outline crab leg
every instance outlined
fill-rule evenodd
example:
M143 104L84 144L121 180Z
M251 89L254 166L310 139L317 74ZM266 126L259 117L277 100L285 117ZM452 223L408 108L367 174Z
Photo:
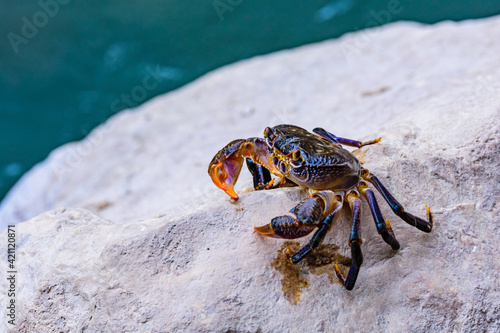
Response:
M337 218L342 207L342 201L332 191L322 191L314 194L300 203L290 211L296 215L296 219L290 216L282 216L274 218L269 224L261 227L255 227L254 229L261 234L268 237L292 239L302 237L310 233L315 228L319 228L313 236L308 244L293 255L287 252L288 259L294 263L299 262L321 243L329 230L334 220Z
M310 240L308 244L303 247L296 253L292 255L287 249L287 257L292 263L296 264L302 260L321 244L325 236L330 229L334 221L338 218L339 214L342 209L342 201L337 201L334 209L322 222L319 228Z
M246 162L247 166L253 177L254 190L262 190L273 189L281 187L286 187L299 186L294 183L287 178L282 178L277 182L271 178L271 174L268 169L261 165L254 163L250 158L246 158Z
M428 233L432 231L433 223L432 214L429 207L426 206L428 217L428 222L419 217L413 215L405 211L403 207L391 194L380 181L377 177L370 173L369 173L366 179L374 185L376 189L380 192L395 214L409 224L415 227L420 230Z
M319 224L325 209L325 202L319 195L311 195L310 197L302 201L290 211L296 217L288 216L289 215L275 217L269 224L258 227L254 227L254 230L263 235L268 237L290 239L300 238L312 232Z
M323 138L335 144L343 144L349 146L356 147L360 148L364 146L373 144L377 143L382 139L380 138L364 142L338 137L322 128L316 128L312 131L317 134Z
M336 274L343 286L348 290L352 290L355 284L359 271L361 264L362 266L363 258L361 248L362 241L360 235L361 202L358 192L350 192L347 196L347 200L349 203L352 213L352 227L348 245L351 247L351 256L352 262L346 279L344 279L340 270L336 263L334 267Z
M361 181L358 189L368 201L373 218L377 228L378 233L382 236L383 240L392 247L393 250L398 250L400 247L400 245L396 239L393 231L388 221L383 216L381 212L373 191L367 187L367 182Z
M272 179L271 174L268 169L262 166L255 163L250 159L246 158L247 167L251 173L253 177L253 182L255 190L265 189L269 188L273 183Z

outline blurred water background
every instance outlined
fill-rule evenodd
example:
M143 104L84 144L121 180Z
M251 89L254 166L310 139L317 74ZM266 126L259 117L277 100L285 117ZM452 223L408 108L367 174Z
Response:
M500 1L457 0L399 0L291 0L285 1L251 0L147 0L143 1L75 0L17 0L2 2L0 16L0 201L21 175L47 156L51 150L67 142L81 139L95 127L120 110L138 105L157 95L175 89L220 66L257 55L337 37L345 33L400 20L409 20L432 24L444 20L460 20L492 16L500 13Z

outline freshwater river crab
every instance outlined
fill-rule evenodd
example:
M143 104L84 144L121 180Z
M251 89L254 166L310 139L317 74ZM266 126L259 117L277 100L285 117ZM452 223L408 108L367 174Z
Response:
M400 248L389 222L382 215L373 191L369 187L369 183L378 190L396 215L409 224L425 232L431 232L433 224L430 208L426 206L428 221L406 212L401 204L392 196L379 179L362 166L356 157L341 145L358 147L378 143L380 139L364 142L337 137L321 128L315 128L312 133L294 125L279 125L271 128L267 127L264 132L264 138L254 138L234 140L228 144L215 155L209 166L208 172L216 186L222 189L233 199L239 199L234 188L245 159L248 168L253 176L254 189L259 190L298 185L309 189L311 194L289 211L295 216L276 216L269 224L253 228L262 235L276 238L293 239L305 236L317 229L308 244L294 254L287 252L287 258L294 264L302 260L320 244L343 208L343 202L348 203L352 212L352 226L348 243L351 248L351 256L352 260L347 277L343 277L337 265L334 266L337 277L345 288L350 290L354 287L363 258L361 250L360 220L361 214L361 195L367 200L378 232L386 243L396 250ZM275 175L279 180L272 179L271 173Z

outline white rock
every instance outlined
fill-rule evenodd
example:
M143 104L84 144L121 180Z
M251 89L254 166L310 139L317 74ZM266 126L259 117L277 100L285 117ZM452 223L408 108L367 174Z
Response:
M253 59L222 68L177 91L157 98L140 108L117 115L83 141L63 146L23 178L1 205L0 216L3 225L20 222L43 211L64 206L85 208L58 208L16 226L18 331L24 332L75 331L164 332L187 331L287 332L358 331L383 332L500 331L500 266L497 254L500 243L500 120L500 42L500 17L482 20L426 26L398 23L334 40ZM215 188L206 173L208 163L217 150L233 139L260 135L265 126L291 122L309 129L320 125L340 136L363 140L383 136L380 144L363 148L365 166L377 175L409 212L424 216L424 203L432 207L436 226L430 235L418 231L396 218L379 196L382 212L390 220L402 248L395 253L379 238L365 204L362 227L364 262L354 291L348 292L326 274L316 275L305 262L297 265L310 287L304 288L296 305L289 303L282 290L280 273L270 266L284 242L259 236L251 230L293 207L306 193L296 188L244 193L237 203L231 203L223 192ZM348 255L349 220L340 219L325 239L325 244L338 244L341 255ZM237 192L252 186L249 174L242 174ZM4 296L9 284L3 278L0 287ZM3 254L7 231L1 234ZM361 46L358 42L362 36L370 36ZM6 307L2 305L1 318L6 318ZM331 264L323 267L332 273Z

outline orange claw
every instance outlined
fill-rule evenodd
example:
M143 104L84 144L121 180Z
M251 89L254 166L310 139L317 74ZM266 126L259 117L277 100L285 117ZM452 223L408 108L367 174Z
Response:
M256 163L263 166L272 172L277 172L275 168L271 166L269 161L271 158L267 145L263 139L255 138L245 139L241 139L235 140L229 143L216 154L209 165L208 172L214 184L228 194L232 199L237 200L238 196L234 190L234 186L237 180L245 160L245 158L249 158Z
M231 142L222 149L215 155L210 164L208 169L208 173L215 185L228 194L232 199L237 200L238 196L234 190L234 186L237 180L244 162L244 158L241 154L241 147L246 140L239 139L241 140L235 140Z
M214 184L228 194L233 200L238 200L238 196L234 190L234 184L232 184L228 175L223 166L223 162L218 162L214 164L211 164L209 170L209 174Z
M270 223L263 226L258 227L254 227L254 230L260 234L264 236L276 238L278 238L279 237L275 237L275 232L272 227L271 223Z

